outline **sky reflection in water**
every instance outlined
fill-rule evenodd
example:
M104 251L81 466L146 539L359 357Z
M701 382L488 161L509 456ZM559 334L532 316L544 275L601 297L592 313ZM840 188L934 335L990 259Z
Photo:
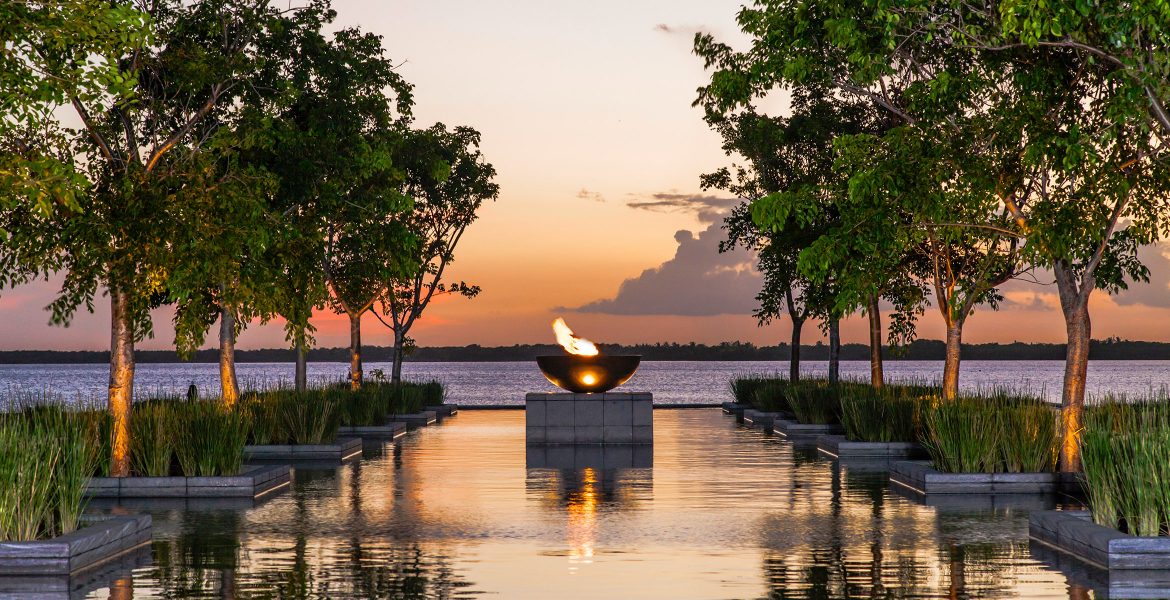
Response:
M632 598L1051 597L1081 597L1085 590L1067 585L1063 572L1040 561L1027 542L1027 509L1006 507L974 511L923 506L890 490L883 472L861 466L841 467L771 436L741 428L714 409L655 411L656 441L652 457L606 456L606 468L557 469L525 467L560 460L526 453L522 411L466 411L442 425L407 436L396 445L368 445L364 460L337 468L297 469L295 488L252 508L154 510L155 542L144 566L118 566L89 595L96 598ZM636 468L609 468L625 460Z

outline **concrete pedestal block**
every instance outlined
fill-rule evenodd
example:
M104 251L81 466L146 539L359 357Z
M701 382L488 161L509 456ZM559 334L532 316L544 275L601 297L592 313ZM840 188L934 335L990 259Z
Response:
M528 444L653 444L653 402L651 393L620 393L608 392L603 394L547 393L529 393L526 397L526 439Z

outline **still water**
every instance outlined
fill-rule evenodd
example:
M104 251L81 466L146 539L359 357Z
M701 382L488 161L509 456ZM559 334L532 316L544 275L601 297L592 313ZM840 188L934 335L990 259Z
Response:
M414 379L438 379L447 386L450 402L462 405L522 404L525 391L557 391L538 371L534 362L497 362L435 363L417 362L404 364L404 376ZM657 404L712 403L728 400L728 381L738 374L787 372L788 362L679 362L645 362L623 389L654 392ZM48 390L68 398L101 399L107 394L108 366L100 364L66 365L0 365L0 397L21 392L39 393ZM1003 385L1045 394L1049 399L1059 400L1064 365L1063 361L967 361L962 364L961 386L969 390ZM1114 393L1141 395L1170 385L1170 361L1092 361L1089 367L1088 389L1091 394ZM193 382L204 395L218 395L219 380L216 363L138 364L135 381L137 395L184 393ZM281 363L240 363L237 368L242 385L256 387L292 382L293 365ZM885 370L887 379L937 380L941 375L942 361L886 361ZM348 363L309 363L309 377L316 381L339 380L348 374ZM864 361L845 361L841 368L843 376L869 379L869 363ZM805 363L802 372L810 375L825 374L824 363ZM391 366L385 363L366 363L367 376L378 368L388 373Z
M441 425L410 434L394 443L367 446L363 460L334 468L296 469L294 487L253 507L144 506L154 517L154 546L134 563L114 567L77 592L90 598L412 598L603 599L958 598L1089 598L1077 571L1027 543L1027 510L1046 505L1036 501L978 508L924 506L890 489L884 471L862 466L840 466L762 432L744 429L715 409L655 410L656 441L651 455L636 456L615 468L612 456L607 468L562 468L557 459L525 452L523 411L465 411Z

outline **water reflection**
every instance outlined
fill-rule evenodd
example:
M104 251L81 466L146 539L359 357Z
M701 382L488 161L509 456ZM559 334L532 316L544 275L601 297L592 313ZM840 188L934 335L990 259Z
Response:
M1078 583L1072 587L1064 566L1038 559L1027 544L1027 506L927 506L891 491L884 471L871 465L829 462L812 450L737 425L714 410L663 410L655 412L656 440L647 464L632 454L624 465L602 454L600 463L579 454L550 456L532 453L525 445L522 411L466 411L437 428L428 428L391 444L368 445L362 461L323 469L298 468L290 490L258 505L234 508L168 506L155 510L154 561L88 592L89 597L301 599L348 598L683 598L1026 597L1068 598L1102 591Z

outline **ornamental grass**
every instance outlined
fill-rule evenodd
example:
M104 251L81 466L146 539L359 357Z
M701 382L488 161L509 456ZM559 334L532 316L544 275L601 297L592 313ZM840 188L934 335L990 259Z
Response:
M843 382L839 390L841 423L849 440L863 442L918 442L921 434L920 405L925 391L933 388L922 385L887 385L877 390L867 383L857 382Z
M955 473L999 473L1052 472L1056 465L1059 436L1059 412L1038 398L1021 395L1007 390L992 390L945 400L936 396L923 401L921 408L922 441L939 471Z
M99 459L97 444L92 443L94 421L58 406L39 406L0 414L0 532L0 541L24 541L50 538L76 530L84 507L84 492L87 480Z
M1095 523L1138 536L1166 536L1170 531L1170 400L1164 390L1157 397L1129 402L1124 398L1110 397L1086 409L1081 444L1084 483Z
M788 385L784 393L786 401L799 422L806 424L839 424L841 410L839 392L839 385L831 384L823 380L804 380Z

